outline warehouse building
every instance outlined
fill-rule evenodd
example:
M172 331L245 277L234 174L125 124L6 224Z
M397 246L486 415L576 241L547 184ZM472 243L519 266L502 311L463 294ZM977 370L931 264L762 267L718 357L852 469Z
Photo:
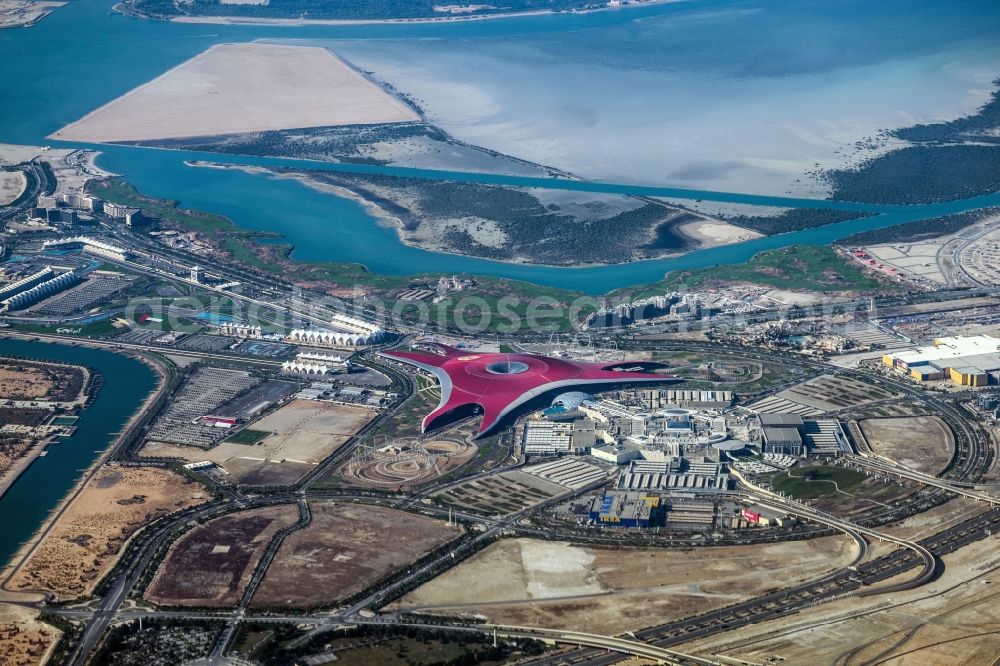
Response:
M569 422L565 421L556 422L547 420L530 420L525 423L522 439L522 452L527 455L558 455L570 453L583 454L589 453L595 442L595 423L586 417Z
M527 455L557 455L571 452L573 447L572 440L572 424L564 422L540 421L528 421L525 425L523 433L522 444L523 453Z
M659 496L640 492L610 492L602 496L595 498L591 506L589 514L591 520L602 525L621 527L632 527L645 528L662 523L664 505Z
M890 353L883 355L883 362L886 366L894 368L918 381L929 381L948 380L960 385L977 387L1000 382L1000 339L987 335L955 336L936 339L933 344L915 349Z
M725 492L730 487L730 478L724 467L718 463L703 459L684 460L676 459L662 462L640 460L633 460L629 470L622 473L618 481L618 490L635 490L660 491L671 494L678 492L687 495Z
M802 434L804 424L800 415L789 413L762 413L758 415L762 431L762 453L768 453L795 456L802 456L805 452L805 444Z
M642 447L636 444L629 442L624 442L593 447L590 452L591 456L597 459L617 465L621 465L642 458Z

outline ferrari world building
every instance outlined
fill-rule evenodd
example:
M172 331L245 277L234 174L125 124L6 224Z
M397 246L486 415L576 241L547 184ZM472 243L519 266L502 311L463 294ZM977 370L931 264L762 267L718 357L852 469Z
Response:
M653 372L667 366L649 362L620 362L601 363L573 361L531 354L477 353L438 344L425 344L418 350L394 350L382 352L383 357L415 366L435 375L441 385L441 400L438 406L422 420L422 428L424 432L477 412L483 413L478 436L488 435L508 416L533 399L553 391L573 388L651 383L667 383L679 380L675 376Z

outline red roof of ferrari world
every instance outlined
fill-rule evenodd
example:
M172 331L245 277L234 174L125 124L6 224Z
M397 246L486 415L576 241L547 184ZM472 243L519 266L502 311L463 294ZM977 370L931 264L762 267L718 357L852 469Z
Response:
M501 419L525 402L547 391L575 386L676 381L675 376L624 369L638 366L663 365L638 362L582 362L529 354L481 353L458 349L444 345L429 345L434 351L412 350L394 350L383 352L384 356L420 367L436 375L441 385L441 403L423 419L422 427L425 432L434 426L435 422L458 408L478 405L483 413L479 434L485 434L497 425Z

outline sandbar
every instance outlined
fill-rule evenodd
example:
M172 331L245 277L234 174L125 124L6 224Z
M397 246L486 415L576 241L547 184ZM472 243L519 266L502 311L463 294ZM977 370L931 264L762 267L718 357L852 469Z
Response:
M53 139L99 143L124 142L342 125L402 123L421 119L413 109L372 82L325 48L255 43L228 43L214 46L160 76L114 100L51 135Z

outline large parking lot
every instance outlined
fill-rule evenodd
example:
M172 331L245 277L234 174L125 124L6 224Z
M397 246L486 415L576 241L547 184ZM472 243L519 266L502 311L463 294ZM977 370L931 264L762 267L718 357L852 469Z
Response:
M179 348L192 351L209 352L217 352L227 350L237 342L237 338L197 333L186 337L175 346Z
M201 417L208 415L240 394L259 384L261 380L244 371L208 367L200 368L187 378L172 398L171 402L155 421L146 439L200 447L210 447L225 437L228 432L224 429L194 422Z
M64 316L80 313L85 311L116 293L130 286L135 278L126 276L118 277L106 277L102 276L89 278L81 284L73 288L46 300L34 308L34 312L47 315Z
M275 358L283 358L290 357L295 354L296 349L293 345L277 342L247 339L240 342L233 348L234 352L256 356Z
M269 380L255 387L245 394L233 400L216 410L214 414L220 416L231 416L245 421L254 417L267 407L282 400L298 390L302 385L291 381Z
M189 462L212 461L226 471L235 483L250 485L288 485L298 480L345 443L378 413L372 409L321 401L293 400L248 426L245 432L255 433L255 437L242 438L238 432L232 438L206 450L169 442L161 438L157 441L150 441L143 449L144 456L166 456L183 458ZM268 384L285 384L277 381Z

